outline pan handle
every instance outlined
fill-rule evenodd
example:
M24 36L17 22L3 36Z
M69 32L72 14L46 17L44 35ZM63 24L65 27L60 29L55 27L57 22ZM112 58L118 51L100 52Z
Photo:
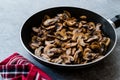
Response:
M116 16L111 19L111 20L115 25L116 28L120 27L120 15L116 15Z

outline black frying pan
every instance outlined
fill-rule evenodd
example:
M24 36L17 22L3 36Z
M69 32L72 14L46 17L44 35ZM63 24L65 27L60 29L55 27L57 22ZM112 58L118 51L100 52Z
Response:
M29 54L41 63L42 63L49 66L56 67L64 67L62 68L68 67L66 68L71 67L69 68L78 67L84 67L92 64L102 60L103 59L110 54L113 50L116 44L117 38L115 30L115 27L119 27L120 25L120 15L118 15L110 20L109 21L103 17L98 14L88 10L80 8L72 7L54 7L56 8L52 8L41 11L35 14L28 19L23 26L21 30L21 40L24 47L29 53ZM39 58L33 54L35 52L29 47L29 43L31 39L31 37L32 27L37 26L39 26L42 21L42 20L44 16L44 15L48 15L52 17L54 17L56 14L61 13L64 11L65 10L66 10L70 12L72 16L76 17L77 18L78 16L78 19L80 15L86 15L88 17L88 21L92 21L96 23L101 23L103 25L102 29L104 33L105 34L109 36L111 40L111 42L109 46L107 51L106 52L105 56L95 61L84 64L67 65L60 64L48 62L44 60Z

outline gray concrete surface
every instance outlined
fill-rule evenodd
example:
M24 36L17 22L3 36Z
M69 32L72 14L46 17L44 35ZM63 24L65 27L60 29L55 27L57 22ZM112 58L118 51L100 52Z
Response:
M33 59L33 58L28 55L26 50L25 50L21 44L20 39L20 30L25 21L32 15L37 12L44 9L57 6L70 6L79 7L91 10L109 19L118 14L120 14L120 0L0 0L0 61L1 61L6 58L10 55L15 52L18 52L25 57L31 61L37 66L43 70L55 80L120 80L120 39L120 28L116 29L118 40L117 44L114 50L111 55L110 55L103 61L102 61L94 66L83 69L76 70L72 71L68 71L64 70L59 71L55 69L52 69L48 67L46 67L34 60Z

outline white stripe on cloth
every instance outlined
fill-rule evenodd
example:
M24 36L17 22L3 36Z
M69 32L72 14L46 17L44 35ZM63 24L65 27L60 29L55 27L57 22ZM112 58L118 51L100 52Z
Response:
M22 57L20 56L15 56L11 58L6 65L9 65L13 63L20 58Z
M35 80L38 80L40 75L41 74L37 73Z

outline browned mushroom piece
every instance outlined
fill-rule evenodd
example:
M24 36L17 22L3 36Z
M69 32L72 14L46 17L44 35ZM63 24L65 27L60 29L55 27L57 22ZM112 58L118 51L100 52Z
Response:
M100 27L103 26L99 23L97 23L96 26L96 31L101 31Z
M87 60L91 60L89 58L91 51L91 49L89 48L85 48L83 54L83 59Z
M47 45L46 45L44 49L44 53L46 54L50 48L55 47L55 45L53 44L49 44Z
M68 18L72 17L71 16L71 14L67 11L65 9L63 15L64 13L67 17Z
M83 15L79 17L82 19L87 19L87 16Z
M104 41L106 46L108 46L110 43L110 38L108 38L104 37Z
M48 50L47 53L47 54L49 57L59 55L57 54L61 54L62 50L58 48L52 48Z
M74 62L74 58L72 56L66 55L61 55L61 57L63 60L62 64L70 64L73 60Z
M55 24L57 28L57 31L59 31L63 28L63 24L61 23L57 23Z
M89 27L90 31L91 29L95 29L95 23L93 22L88 22Z
M77 63L79 59L79 55L81 55L81 51L82 52L79 48L74 54L73 58L74 56L74 62Z
M65 20L69 19L71 16L71 14L67 11L62 12L64 13L58 14L56 15L60 18L59 19L64 21Z
M99 37L95 35L91 36L86 42L91 42L99 39Z
M63 61L63 59L61 59L61 56L57 58L51 60L51 62L61 64Z
M45 48L43 46L39 46L41 47L35 49L35 55L39 57L40 57L40 55L44 52L41 50Z
M56 37L61 40L67 40L67 38L66 29L62 29L62 30L55 33Z
M72 53L72 49L70 48L69 47L66 51L67 56L68 55L71 55Z
M100 52L100 50L101 48L99 43L97 42L92 42L90 46L91 49L95 52Z
M49 30L56 28L55 27L55 25L50 25L52 26L49 26L44 29Z
M39 47L39 44L38 44L34 42L35 43L30 43L30 47L33 49L35 49Z
M69 26L74 26L76 23L76 19L75 18L71 18L68 20L66 20L66 24Z
M83 38L81 37L83 36L79 36L77 40L77 43L82 46L86 46L88 44L86 43L85 43Z
M51 18L53 19L48 19L43 22L43 24L44 26L48 26L52 25L57 22L58 19L56 18Z
M41 54L41 58L47 61L50 61L52 59L46 54Z
M79 29L75 29L74 31L73 29L73 33L72 40L75 41L76 41L79 36L80 36L80 38L85 35L82 33L81 32Z
M83 26L82 22L79 22L78 24L78 28L81 28Z
M38 27L33 27L32 30L37 33L41 32L40 31L40 27L36 28Z
M75 53L76 52L76 48L72 48L72 55L71 53L72 57Z
M63 44L66 46L63 47L68 48L75 47L77 44L78 43L74 42L72 43L67 43Z

